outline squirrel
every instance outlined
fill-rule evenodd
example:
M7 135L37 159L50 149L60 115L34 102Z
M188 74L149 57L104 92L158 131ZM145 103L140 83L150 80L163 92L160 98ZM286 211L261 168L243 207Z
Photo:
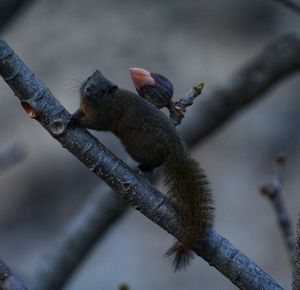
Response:
M198 166L197 162L190 157L186 148L174 125L154 104L132 92L120 88L105 77L98 70L86 79L80 87L80 109L73 114L70 121L73 127L78 126L85 128L103 131L110 131L118 137L130 156L140 164L139 169L144 172L150 172L155 168L163 165L165 181L169 188L169 195L176 203L179 219L182 225L182 233L180 241L178 241L166 252L166 256L171 257L174 270L180 270L186 267L192 258L193 254L189 248L197 242L204 242L206 237L206 230L213 226L213 215L212 197L207 178L202 169Z

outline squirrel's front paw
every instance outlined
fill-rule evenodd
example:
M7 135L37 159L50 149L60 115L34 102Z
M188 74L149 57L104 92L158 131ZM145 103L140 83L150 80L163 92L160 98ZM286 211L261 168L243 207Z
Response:
M73 130L74 129L79 126L80 122L80 120L71 116L67 125L67 129Z

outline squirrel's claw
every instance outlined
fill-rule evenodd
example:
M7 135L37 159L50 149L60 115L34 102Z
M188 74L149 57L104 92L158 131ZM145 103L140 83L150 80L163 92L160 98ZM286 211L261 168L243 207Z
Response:
M73 130L77 127L79 126L80 120L72 116L71 116L67 124L67 129L72 130Z

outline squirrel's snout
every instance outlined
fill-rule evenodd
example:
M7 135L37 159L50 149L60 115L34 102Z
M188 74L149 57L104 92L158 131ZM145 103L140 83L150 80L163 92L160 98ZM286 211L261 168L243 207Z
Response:
M89 97L87 98L94 96L96 94L96 90L95 86L91 84L86 83L84 84L83 84L80 90L81 95L85 97Z

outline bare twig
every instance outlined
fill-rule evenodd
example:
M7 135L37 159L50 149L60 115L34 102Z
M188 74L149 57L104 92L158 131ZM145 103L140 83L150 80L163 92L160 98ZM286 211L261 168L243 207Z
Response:
M276 1L290 9L299 15L300 15L300 4L296 2L294 2L298 0L293 1L289 0L274 0Z
M23 286L19 279L16 277L4 262L0 260L0 290L27 290L27 288Z
M0 172L1 172L5 170L16 163L18 163L25 156L25 152L24 148L20 143L16 142L12 142L10 143L5 145L1 148L0 153Z
M282 235L286 245L290 259L291 263L293 263L294 245L294 234L293 232L290 218L282 197L283 177L285 161L285 157L281 154L274 159L272 181L270 184L265 185L261 187L261 193L267 197L268 197L274 209Z
M71 116L45 86L26 66L7 44L4 40L0 40L0 74L19 98L24 109L31 117L37 119L51 135L90 169L94 173L101 178L114 190L133 207L178 239L182 239L182 227L177 217L176 210L166 196L150 185L143 179L131 171L122 161L118 159L97 139L84 129L78 128L71 130L66 127ZM192 248L195 252L216 268L241 289L263 289L267 290L282 289L279 285L254 263L225 239L210 228L207 232L207 241L203 244Z
M292 289L295 290L300 290L300 216L299 214L298 219L296 235L295 251L294 256L292 283Z
M168 107L170 115L170 118L175 126L179 125L184 117L184 113L185 113L187 107L192 105L195 98L200 95L204 87L204 84L205 83L201 82L190 90L189 92L185 93L179 101L173 102L171 100L169 107Z

